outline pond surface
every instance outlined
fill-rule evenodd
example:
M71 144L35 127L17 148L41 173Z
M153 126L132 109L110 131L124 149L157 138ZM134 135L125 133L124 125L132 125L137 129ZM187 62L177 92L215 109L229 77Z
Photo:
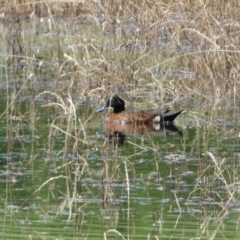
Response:
M179 116L176 127L169 126L151 133L113 133L103 128L100 115L91 114L91 119L85 126L83 120L84 104L77 112L79 120L70 119L56 111L53 107L42 107L43 103L34 99L21 101L2 118L0 127L1 150L0 154L1 168L0 176L1 186L1 230L0 234L2 239L239 239L240 204L239 180L240 152L238 131L234 124L213 124L211 120L200 124L186 112ZM1 98L1 112L5 111L7 105L6 97L2 91ZM92 112L99 106L92 106Z
M240 239L240 213L240 151L238 87L238 59L228 48L225 53L226 37L231 36L229 27L223 22L209 22L205 12L198 14L210 26L217 23L217 27L209 36L222 32L224 49L215 53L211 45L216 39L206 42L181 33L185 29L195 29L195 14L189 18L190 25L185 27L181 18L183 7L176 13L169 14L170 8L162 15L163 8L157 3L160 7L155 20L149 18L154 12L139 11L138 6L125 20L106 15L110 8L103 14L97 9L91 14L78 13L74 19L61 17L54 19L52 15L45 18L36 18L33 11L25 20L2 17L2 46L0 108L0 143L1 222L0 239L172 239ZM126 98L128 106L146 108L168 103L176 110L188 109L178 117L175 125L153 126L122 126L106 129L102 122L103 115L94 112L104 101L101 97L118 93ZM235 27L231 39L239 39ZM173 16L173 20L163 18L164 14ZM227 30L225 34L222 29L225 25ZM128 13L132 7L126 7ZM199 21L200 25L204 26L203 21Z

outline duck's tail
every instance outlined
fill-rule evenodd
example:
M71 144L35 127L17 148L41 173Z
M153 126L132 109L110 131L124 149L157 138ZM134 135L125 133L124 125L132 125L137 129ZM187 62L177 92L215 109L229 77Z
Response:
M180 113L184 111L185 110L181 110L179 111L174 113L168 114L163 114L161 117L161 122L173 122Z

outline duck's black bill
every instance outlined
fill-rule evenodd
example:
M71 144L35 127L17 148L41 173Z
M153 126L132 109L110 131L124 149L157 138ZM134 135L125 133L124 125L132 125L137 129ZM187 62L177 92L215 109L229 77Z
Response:
M105 110L105 107L103 107L96 110L97 113L102 112Z

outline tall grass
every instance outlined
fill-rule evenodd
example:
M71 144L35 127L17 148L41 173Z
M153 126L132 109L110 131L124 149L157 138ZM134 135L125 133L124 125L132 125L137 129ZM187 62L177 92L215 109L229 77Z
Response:
M27 96L31 96L32 101L39 102L43 106L53 109L54 120L49 120L49 132L47 144L47 156L56 166L54 174L33 193L37 195L44 186L59 179L64 179L66 196L59 211L67 207L69 211L69 222L73 215L73 210L78 208L78 201L82 202L81 209L88 203L78 186L82 184L82 177L93 173L88 164L87 160L90 154L99 154L99 173L102 177L102 182L97 186L100 190L102 207L109 210L106 214L112 214L114 220L103 235L107 240L107 235L114 233L124 239L123 235L117 230L118 212L111 209L118 197L113 185L114 181L122 181L126 188L126 196L129 205L131 195L128 171L131 167L128 159L124 159L123 172L120 167L122 163L117 146L109 150L105 141L98 144L88 136L85 130L92 117L95 108L104 103L106 97L117 93L136 108L147 107L155 108L167 104L175 108L184 108L189 110L189 118L194 118L199 126L209 121L214 124L219 117L224 118L226 110L237 111L239 103L239 77L240 61L239 40L240 4L238 0L226 1L182 0L176 1L133 0L100 1L54 1L2 1L0 10L2 31L0 45L3 50L0 59L4 66L2 71L7 82L0 82L7 91L8 99L7 106L1 117L7 116L9 126L12 126L13 115L21 115L20 111L12 109ZM223 172L224 158L218 163L214 155L207 151L209 146L207 143L206 152L215 165L214 176L222 181L228 198L220 213L221 217L228 214L227 204L233 199L233 191L226 181ZM192 143L193 147L191 154L202 160L199 139L204 139L204 132L200 131ZM196 186L189 196L189 200L199 190L207 199L209 186L200 187L196 182ZM158 149L150 139L155 158L156 172L160 175ZM58 135L63 136L64 141L56 155L52 153ZM210 220L210 215L202 219L200 238L207 228L206 223ZM180 196L173 192L178 209L182 210L178 200ZM208 166L199 173L199 180L207 172ZM79 105L85 105L81 115L77 116ZM56 165L58 157L64 160L60 167ZM232 114L231 120L238 120L237 114ZM233 179L228 180L235 186L239 183ZM170 175L178 171L169 167ZM208 109L221 109L213 113ZM33 124L39 119L32 117ZM104 161L105 157L115 161ZM84 217L79 220L83 226ZM225 174L232 175L230 171ZM14 132L9 132L10 137Z
M38 71L47 72L46 78L51 78L54 83L49 87L61 91L69 86L66 82L72 81L71 90L73 94L77 89L77 95L83 100L90 99L98 102L102 97L115 93L123 94L126 98L139 97L139 105L147 95L149 103L153 106L168 102L172 104L194 107L211 106L226 108L237 107L238 100L237 93L239 86L238 75L239 67L238 32L239 28L238 1L210 1L114 1L114 3L101 1L89 1L85 3L69 2L41 2L16 1L2 6L2 21L6 23L2 28L7 32L2 38L8 48L4 57L8 59L10 65L14 63L24 68L27 75L34 74L37 84L43 80Z

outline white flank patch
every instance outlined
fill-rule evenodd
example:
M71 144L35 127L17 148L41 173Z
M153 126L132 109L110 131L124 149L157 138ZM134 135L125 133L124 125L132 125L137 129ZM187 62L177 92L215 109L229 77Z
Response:
M153 120L155 122L160 122L161 120L161 116L160 115L156 116Z

